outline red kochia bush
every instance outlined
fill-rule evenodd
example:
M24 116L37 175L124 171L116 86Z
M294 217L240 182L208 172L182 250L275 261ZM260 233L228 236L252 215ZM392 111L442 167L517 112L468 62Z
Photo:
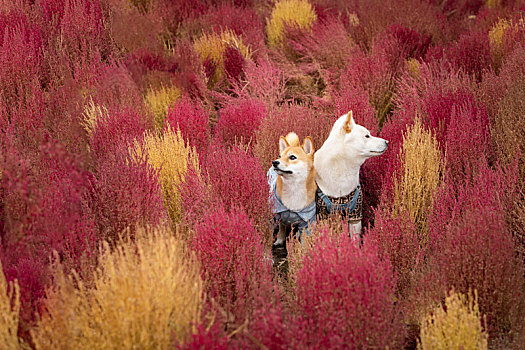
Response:
M268 225L270 214L268 203L268 192L269 190L265 171L260 166L257 160L243 149L234 146L230 150L217 143L215 143L210 146L207 157L204 163L208 176L213 198L219 198L226 208L230 210L235 207L241 206L246 210L246 214L254 221L258 230L264 234L267 233Z
M39 28L29 23L25 15L12 13L14 14L4 14L0 15L0 93L4 102L10 109L23 104L29 96L34 85L34 82L43 83L43 68L44 64L43 55L44 55L42 34Z
M94 221L85 202L85 196L89 178L87 172L83 170L77 157L67 152L63 146L51 142L41 146L39 154L33 159L19 155L16 148L9 148L2 166L2 176L0 182L3 207L2 219L4 223L1 247L1 256L7 279L12 280L16 278L20 286L22 307L21 314L23 328L34 318L34 314L44 293L45 287L51 282L51 273L49 269L49 262L52 254L55 250L67 268L74 268L80 272L85 270L93 260L97 238L94 231Z
M221 329L220 325L215 324L209 329L203 325L199 325L195 333L191 335L191 339L183 344L177 344L177 349L184 350L199 350L203 349L214 350L224 350L232 348L229 342L227 334Z
M406 290L412 282L413 276L422 256L422 251L416 226L410 219L407 214L397 213L397 217L391 211L382 209L375 212L375 223L374 227L367 231L365 236L368 241L378 247L379 254L390 260L392 264L393 272L397 278L397 287L396 291L399 298L403 298Z
M112 111L110 110L106 117L101 117L96 123L90 139L90 148L96 160L109 156L118 151L125 150L122 146L131 143L135 139L142 137L147 128L147 124L142 115L134 111L129 110L119 111Z
M337 237L322 231L315 248L304 259L303 266L297 273L297 284L296 291L298 312L304 320L305 335L303 348L309 347L314 348L397 348L403 336L403 326L395 305L395 280L392 276L392 268L387 257L379 258L376 247L371 244L366 244L360 248L357 243L347 238L347 232Z
M491 146L489 140L489 127L487 111L482 105L467 100L462 104L458 104L453 108L445 138L446 156L446 166L448 175L452 177L450 181L458 185L463 183L470 174L476 175L479 167L490 159L492 152ZM462 142L465 140L470 140L467 142Z
M92 179L92 186L90 192L91 205L94 213L98 237L102 239L115 239L128 227L132 234L137 225L144 227L148 225L156 226L167 219L163 203L163 198L156 171L144 160L135 161L126 156L127 146L123 145L124 151L119 151L98 163Z
M253 223L242 209L232 208L229 213L223 207L205 214L200 222L195 227L195 233L191 244L201 264L208 297L215 300L228 314L226 321L233 317L235 324L239 325L249 318L260 297L272 294L271 281L271 263L269 259L264 259L265 250L254 227Z
M212 9L200 19L203 23L200 23L204 30L211 29L218 33L227 29L233 31L236 35L241 37L243 42L251 46L255 54L261 53L259 52L265 49L264 40L264 24L260 17L252 6L247 4L251 1L247 1L243 6L235 6L230 2L226 2Z
M108 13L106 13L101 0L42 0L37 3L36 7L47 32L52 35L61 37L62 49L72 58L79 58L84 55L97 51L101 52L106 59L109 56L111 48L110 46L111 40L106 26Z
M278 144L280 136L284 136L291 131L295 131L302 141L307 135L312 137L315 149L319 149L328 136L332 126L331 118L327 114L317 113L315 110L294 104L288 106L283 106L281 110L277 110L270 113L262 122L256 133L257 142L254 148L254 154L259 159L260 163L264 169L268 169L271 165L271 161L279 156L279 148Z
M471 288L478 291L480 311L487 316L490 335L501 335L516 332L521 332L523 308L523 267L521 259L516 255L512 236L505 221L505 211L510 205L517 176L501 171L494 171L484 166L471 184L467 184L456 191L449 184L437 198L434 204L434 210L429 217L431 252L428 264L428 273L423 277L424 282L416 293L429 296L435 301L444 296L453 286L457 292L467 293Z
M166 127L170 127L174 130L180 129L183 137L192 146L196 147L197 151L200 153L206 150L209 141L208 116L204 110L188 97L184 96L181 100L177 101L172 108L169 109L166 119Z
M215 129L215 137L222 141L226 145L232 145L241 142L244 144L253 144L256 142L255 137L255 132L266 115L266 109L264 104L254 99L241 100L233 101L220 111L220 117Z
M476 78L477 81L480 81L484 71L492 67L492 55L490 49L488 34L484 32L472 32L463 35L455 42L444 49L443 54L446 60L450 62L455 69L460 69Z

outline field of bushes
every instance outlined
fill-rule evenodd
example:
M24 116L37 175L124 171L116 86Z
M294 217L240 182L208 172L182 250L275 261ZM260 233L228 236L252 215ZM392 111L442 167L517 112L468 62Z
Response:
M0 349L525 349L525 119L525 1L515 0L0 0L0 299ZM272 231L266 171L278 154L278 137L294 130L300 137L311 136L317 149L323 144L335 119L351 109L357 122L391 143L386 154L369 160L360 168L365 201L362 244L349 240L347 229L336 220L320 224L303 244L289 241L287 271L276 269L271 260Z

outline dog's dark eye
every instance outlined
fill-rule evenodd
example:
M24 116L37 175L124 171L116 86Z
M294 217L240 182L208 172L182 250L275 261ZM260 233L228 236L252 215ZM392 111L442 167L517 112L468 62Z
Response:
M294 160L297 159L295 155L290 155L289 158L290 160Z
M370 138L370 135L367 135L364 137L369 138Z

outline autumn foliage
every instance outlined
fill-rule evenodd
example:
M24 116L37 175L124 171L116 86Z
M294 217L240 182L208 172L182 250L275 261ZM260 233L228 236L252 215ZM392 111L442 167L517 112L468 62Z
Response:
M258 348L281 349L312 348L468 348L518 349L524 346L525 154L525 18L523 1L315 0L256 1L252 0L0 0L0 337L0 347L19 348ZM302 244L291 240L282 250L272 249L272 230L267 171L279 154L278 138L292 131L312 138L315 150L321 147L337 117L352 110L357 123L390 142L387 152L364 162L359 175L364 194L362 239L350 242L345 226L336 220L319 224ZM447 334L466 334L464 343Z

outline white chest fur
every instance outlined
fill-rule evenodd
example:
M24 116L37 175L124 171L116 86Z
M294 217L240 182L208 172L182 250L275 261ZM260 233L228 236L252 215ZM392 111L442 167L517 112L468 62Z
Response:
M314 160L314 166L317 173L316 180L317 184L323 193L331 197L340 197L345 196L352 192L356 188L359 183L359 170L362 163L361 161L353 161L342 155L332 152L327 148L322 148L317 151Z
M281 177L283 184L281 191L281 193L278 193L282 203L288 208L294 211L299 211L303 209L309 205L309 201L307 191L306 181L302 179L288 179L284 177Z

